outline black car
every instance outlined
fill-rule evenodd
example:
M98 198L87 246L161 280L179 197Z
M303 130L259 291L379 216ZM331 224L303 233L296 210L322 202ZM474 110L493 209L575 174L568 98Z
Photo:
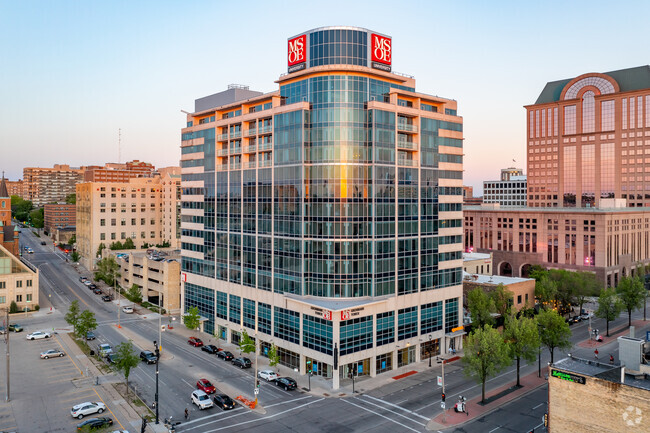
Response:
M116 357L115 353L109 353L109 354L105 356L105 359L108 364L115 364L115 357Z
M295 380L289 377L280 377L275 380L276 387L277 386L284 387L285 391L297 389L297 384Z
M575 323L579 323L581 321L581 317L579 316L574 316L567 318L566 321L569 325L571 325Z
M81 430L85 428L92 430L93 429L98 429L103 427L112 425L114 421L110 418L106 417L100 417L98 418L90 418L78 424L77 425L77 430Z
M214 403L218 406L222 408L222 410L226 410L233 409L235 408L236 404L230 397L224 394L217 394L213 396Z
M90 290L94 290L97 289L97 285L93 283L92 283L88 285L88 287Z
M97 288L92 291L96 294L102 294L102 290L99 288Z
M104 302L109 302L113 300L113 297L110 295L105 295L101 297Z
M251 361L249 358L241 357L232 360L232 364L241 368L241 369L246 368L250 368L251 366Z
M46 242L45 241L41 241L40 244L42 245L46 245Z
M89 330L86 334L86 340L95 340L96 337L94 333L90 331Z
M214 345L205 345L201 347L201 350L206 352L210 354L215 354L221 350L216 346Z
M142 351L140 354L140 359L148 364L154 364L157 362L157 358L155 354L153 352L149 351Z
M217 352L217 356L227 361L230 360L231 360L235 357L234 356L231 352L222 350L222 351Z

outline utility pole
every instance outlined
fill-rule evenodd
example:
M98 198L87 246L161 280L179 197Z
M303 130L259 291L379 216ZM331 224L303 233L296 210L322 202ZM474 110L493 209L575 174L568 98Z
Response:
M6 314L5 334L6 350L6 402L10 402L10 365L9 334L9 310L8 308L5 310Z
M442 396L441 407L443 410L443 423L446 423L446 417L445 396L446 396L445 389L445 375L444 371L445 359L443 359L442 362Z
M117 302L118 308L118 322L117 327L120 328L121 328L120 320L121 300L119 290L118 293L118 304ZM113 268L114 291L114 292L117 291L116 288L116 283L117 273L115 269Z
M258 400L259 390L260 390L258 374L258 345L259 341L258 334L258 320L255 320L255 379L254 377L255 383L254 393L255 397L255 406L257 406ZM256 305L255 317L258 317L258 304L256 301L255 305Z
M160 352L160 347L156 341L154 341L155 350L156 358L156 388L155 395L156 417L155 424L159 424L159 374Z

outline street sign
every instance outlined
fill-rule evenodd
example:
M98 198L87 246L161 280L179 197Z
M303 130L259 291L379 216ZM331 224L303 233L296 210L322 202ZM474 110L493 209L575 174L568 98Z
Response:
M442 378L441 376L437 376L437 384L438 386L442 386Z
M254 389L254 394L257 395L259 394L259 389L257 388Z
M445 409L445 402L441 402L441 409Z

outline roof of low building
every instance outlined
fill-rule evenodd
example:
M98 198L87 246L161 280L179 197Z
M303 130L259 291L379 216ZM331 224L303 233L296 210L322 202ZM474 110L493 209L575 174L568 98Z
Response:
M518 283L529 281L535 281L534 279L528 278L511 277L495 275L471 274L463 271L463 282L469 282L479 284L486 284L497 285L502 284L505 286Z

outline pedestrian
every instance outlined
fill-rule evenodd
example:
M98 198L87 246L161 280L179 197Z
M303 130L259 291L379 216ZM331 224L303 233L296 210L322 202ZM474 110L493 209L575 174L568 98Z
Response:
M595 349L594 353L596 361L597 359L598 361L598 349Z
M610 354L610 364L614 364L614 359L613 355Z
M186 421L189 417L189 413L188 408L185 408L184 414Z

